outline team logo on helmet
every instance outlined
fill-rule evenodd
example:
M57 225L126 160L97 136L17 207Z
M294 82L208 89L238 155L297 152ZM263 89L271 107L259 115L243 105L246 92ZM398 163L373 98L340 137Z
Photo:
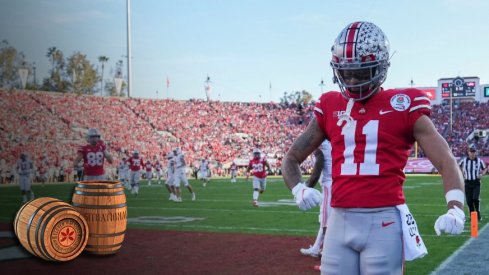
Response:
M373 23L367 22L355 22L346 26L340 33L336 39L331 49L332 55L332 59L330 64L334 72L333 82L338 83L340 90L344 97L353 99L359 101L366 99L378 91L383 82L385 81L389 64L389 43L387 38L381 29ZM355 82L347 81L354 73L361 81ZM360 90L353 93L352 90ZM360 76L358 72L363 72Z
M397 94L391 98L390 103L393 109L399 111L404 111L408 109L410 107L411 103L411 99L407 95L403 94Z

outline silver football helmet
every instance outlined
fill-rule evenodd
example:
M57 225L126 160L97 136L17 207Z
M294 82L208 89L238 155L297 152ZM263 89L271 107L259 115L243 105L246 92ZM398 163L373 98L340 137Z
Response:
M336 39L332 47L332 59L330 64L334 73L333 81L338 84L342 94L345 98L360 101L366 99L378 91L383 82L385 81L389 65L389 43L387 38L381 29L373 23L367 22L355 22L346 26L340 33Z
M97 143L101 136L99 130L95 128L89 128L87 132L87 142L93 145L95 145Z

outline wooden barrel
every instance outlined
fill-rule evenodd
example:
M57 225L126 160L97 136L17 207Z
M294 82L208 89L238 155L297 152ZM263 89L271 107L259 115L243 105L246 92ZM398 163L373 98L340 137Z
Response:
M88 223L89 231L89 238L85 251L95 254L102 255L114 254L118 252L122 245L124 239L127 223L127 212L126 199L123 185L117 181L82 181L77 183L73 195L72 204L84 217Z
M82 252L86 245L88 240L88 225L85 219L69 204L54 198L43 197L30 201L23 205L17 213L14 222L14 230L17 237L24 248L34 255L46 260L57 261L68 261L74 259Z

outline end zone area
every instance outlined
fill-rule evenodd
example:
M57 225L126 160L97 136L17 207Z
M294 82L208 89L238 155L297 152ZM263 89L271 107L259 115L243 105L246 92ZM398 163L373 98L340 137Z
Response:
M165 231L144 229L131 229L127 232L123 247L119 253L111 256L98 256L84 253L71 262L48 262L26 254L27 258L22 257L0 261L0 269L3 274L317 274L312 267L319 264L319 259L310 258L299 255L299 248L313 239L305 237L257 235L225 233L197 232ZM13 238L0 238L0 255L4 254L9 247L16 246L20 249L20 244ZM7 224L2 224L2 232L6 232Z
M312 268L319 263L319 259L305 257L300 254L299 249L309 247L314 241L318 228L318 208L304 213L295 206L289 190L285 186L281 178L268 178L267 189L259 198L260 208L252 207L252 183L240 178L237 183L232 183L227 179L212 179L205 188L200 181L190 180L197 195L197 201L191 201L189 192L183 188L183 203L176 203L168 200L168 193L162 185L148 185L143 180L138 198L126 192L128 204L128 228L122 250L116 255L104 257L95 256L84 253L75 260L65 263L51 263L23 254L16 240L12 238L11 225L15 214L22 204L18 186L0 186L0 269L3 274L25 274L30 271L39 274L59 274L63 273L82 274L103 274L119 272L125 274L319 274ZM429 274L470 238L470 226L466 223L465 232L458 236L436 236L433 229L434 220L446 211L440 176L409 176L404 187L407 202L418 224L419 229L430 253L422 259L406 264L405 274ZM32 187L37 197L54 197L70 203L74 184L51 184L43 187L38 185ZM489 205L484 204L484 198L489 197L489 189L482 188L482 200L481 207L483 218L480 229L489 221ZM1 260L2 252L23 256ZM483 177L483 186L489 182Z

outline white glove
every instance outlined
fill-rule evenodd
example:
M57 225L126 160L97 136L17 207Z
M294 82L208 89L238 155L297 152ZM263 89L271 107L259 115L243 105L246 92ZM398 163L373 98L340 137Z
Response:
M454 208L450 209L447 213L439 217L436 221L434 227L435 231L438 236L442 233L453 234L461 234L464 228L465 216L464 212L455 205Z
M292 193L294 196L295 201L297 205L301 210L305 211L314 207L321 203L322 196L321 194L317 189L308 187L303 183L299 183L292 189Z

